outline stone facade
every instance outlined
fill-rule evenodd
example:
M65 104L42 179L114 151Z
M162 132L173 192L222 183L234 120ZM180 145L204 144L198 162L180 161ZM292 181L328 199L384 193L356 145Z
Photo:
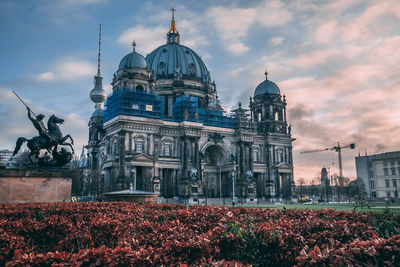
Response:
M400 151L396 151L392 152L388 152L380 154L360 156L355 158L356 166L357 178L361 178L365 186L368 197L374 199L374 198L385 199L383 198L392 199L399 199L400 181Z
M170 30L167 35L167 43L153 51L145 58L134 51L122 59L112 81L113 93L107 97L104 111L99 112L99 101L94 101L96 109L89 123L89 142L87 146L89 161L91 193L96 194L119 190L133 189L159 193L161 201L170 202L201 203L214 203L218 200L232 201L233 195L241 202L261 200L270 200L290 199L294 185L293 178L293 165L291 127L286 120L286 100L275 83L267 79L257 87L254 98L250 98L249 110L242 108L241 103L230 115L225 113L218 99L215 82L211 82L210 74L200 57L192 50L178 43L180 39L173 19ZM96 83L94 89L101 87ZM173 67L175 71L169 71Z

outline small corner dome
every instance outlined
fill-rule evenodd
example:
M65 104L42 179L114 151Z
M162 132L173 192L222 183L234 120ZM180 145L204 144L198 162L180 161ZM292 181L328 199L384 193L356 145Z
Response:
M144 57L140 54L134 51L124 56L120 62L118 69L129 68L134 68L147 69L147 63Z
M91 119L94 118L103 118L104 116L104 110L100 108L98 109L96 109L93 113L92 112Z
M255 90L254 97L265 94L273 94L280 95L280 90L279 88L274 82L270 81L267 78L257 86Z

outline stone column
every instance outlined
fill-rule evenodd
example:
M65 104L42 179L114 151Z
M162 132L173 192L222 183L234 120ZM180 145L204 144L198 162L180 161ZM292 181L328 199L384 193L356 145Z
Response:
M269 116L271 120L272 120L276 119L274 118L274 114L273 105L270 105L269 108L270 111L269 114L270 112Z
M149 146L148 144L149 149L147 154L150 155L154 155L154 138L153 134L150 134L149 137Z
M284 106L284 120L286 123L286 103Z
M240 155L239 160L240 178L238 177L236 178L243 179L244 169L244 146L242 142L240 140L239 144L240 148Z
M195 161L194 167L195 165L195 167L198 171L198 176L199 174L199 168L200 164L199 159L199 138L196 138L195 143L194 155Z
M125 133L124 131L120 131L118 136L119 142L119 180L118 178L119 189L121 190L128 189L126 188L127 184L127 181L125 175Z
M252 170L253 170L253 159L254 161L253 156L253 148L252 144L249 144L249 169Z
M189 151L188 146L189 145L186 137L183 137L183 152L182 159L183 165L182 172L182 178L187 178L188 164Z
M132 132L129 132L129 138L128 136L129 140L129 145L128 150L131 154L132 152Z

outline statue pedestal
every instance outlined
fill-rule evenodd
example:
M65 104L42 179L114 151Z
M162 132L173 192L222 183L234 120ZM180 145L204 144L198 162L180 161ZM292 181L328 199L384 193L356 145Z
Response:
M39 202L63 202L72 200L71 199L72 178L76 175L75 172L68 169L56 168L52 169L52 168L43 169L37 168L28 168L24 169L0 169L0 203L16 203Z

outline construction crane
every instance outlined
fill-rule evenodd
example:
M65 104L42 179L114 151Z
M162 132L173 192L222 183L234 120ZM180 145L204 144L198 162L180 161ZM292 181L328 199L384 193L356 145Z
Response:
M340 147L339 141L336 146L322 149L313 150L303 151L299 153L301 154L312 153L316 152L320 152L324 151L333 150L336 152L338 152L338 162L339 164L340 180L343 176L342 163L342 159L341 150L345 148L355 149L355 144L353 143L347 145L341 146Z

